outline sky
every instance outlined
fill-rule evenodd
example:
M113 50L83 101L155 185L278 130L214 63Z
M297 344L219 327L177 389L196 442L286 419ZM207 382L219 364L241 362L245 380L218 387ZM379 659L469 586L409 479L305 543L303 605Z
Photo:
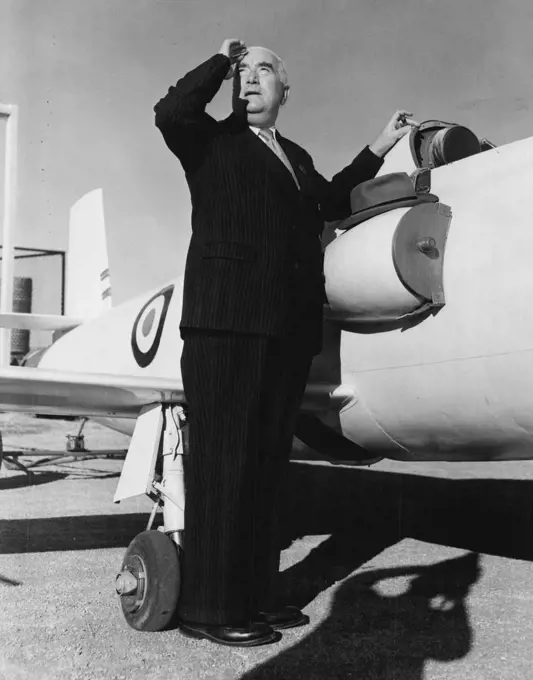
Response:
M292 94L277 123L281 132L311 152L317 168L328 178L351 161L363 146L374 139L397 108L411 109L418 120L437 119L460 123L499 145L533 135L533 2L527 0L175 0L0 0L0 102L20 106L17 245L58 249L67 248L69 208L89 190L103 188L114 302L121 302L182 273L190 232L190 198L183 171L154 126L153 106L182 75L217 52L226 37L240 38L248 44L268 46L283 57L289 74ZM226 82L208 110L218 119L230 113L231 85Z

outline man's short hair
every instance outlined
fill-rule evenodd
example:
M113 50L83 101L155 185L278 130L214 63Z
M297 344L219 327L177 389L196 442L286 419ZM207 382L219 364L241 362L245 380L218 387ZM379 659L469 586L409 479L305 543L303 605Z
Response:
M271 53L277 60L278 66L277 71L281 81L284 86L288 88L289 84L288 73L283 60L272 50L269 48L255 45L248 48L249 49L262 49L267 51Z

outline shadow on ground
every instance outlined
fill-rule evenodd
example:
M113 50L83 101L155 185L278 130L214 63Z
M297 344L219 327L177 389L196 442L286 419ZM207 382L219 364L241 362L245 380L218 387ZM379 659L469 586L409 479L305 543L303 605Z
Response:
M0 554L113 548L127 547L134 536L145 530L149 514L133 513L129 514L74 516L51 518L0 520Z
M41 485L63 479L67 476L66 473L53 472L49 471L45 471L38 474L31 473L30 475L23 473L8 477L0 477L0 491L4 490L21 488L31 486Z
M0 574L0 586L18 586L22 585L22 582L11 579Z
M242 676L242 680L287 680L305 678L309 680L345 680L349 678L371 680L389 680L396 677L405 680L423 680L425 662L430 659L447 663L465 657L471 648L472 635L466 603L467 592L479 577L479 556L475 553L469 553L464 556L424 567L416 566L366 571L346 580L335 594L329 616L321 625L299 643ZM399 594L386 595L379 591L379 585L397 578L407 579L408 583Z
M530 481L514 480L453 480L359 469L341 468L292 463L289 500L286 509L284 547L296 538L308 535L331 535L303 560L282 573L280 591L290 596L290 601L301 607L305 606L321 592L340 579L345 578L363 564L388 547L407 537L466 550L518 559L533 560L533 485Z
M285 546L297 537L313 534L330 534L329 538L311 551L305 559L281 573L281 589L285 602L304 607L323 591L341 579L346 579L335 593L328 618L301 642L243 676L242 680L342 679L361 678L368 680L422 680L426 660L452 661L466 656L471 646L471 632L466 601L469 589L480 576L478 552L533 561L533 541L532 484L527 480L451 480L356 469L325 468L292 463L291 501L287 506ZM389 546L407 537L472 551L464 556L433 565L364 571L349 578L353 572ZM388 596L380 592L379 584L399 578L409 581L401 593Z
M289 498L286 507L284 546L288 547L294 539L308 535L330 535L306 559L282 573L283 587L289 590L299 605L304 606L332 583L347 576L382 550L407 537L472 551L533 561L533 484L528 480L453 480L352 468L328 467L293 461L288 482ZM149 515L141 513L0 520L0 553L118 547L126 546L136 533L144 530Z
M426 659L450 661L466 655L472 642L465 598L479 574L478 552L533 561L532 482L517 480L450 480L423 476L291 462L283 541L286 548L296 539L310 535L329 535L301 561L280 573L280 589L286 601L304 607L339 579L346 579L336 591L329 617L301 642L243 676L247 680L307 678L353 678L421 680ZM0 520L0 553L15 553L126 547L134 536L145 529L148 514L138 513L47 518ZM353 572L388 547L407 537L468 550L468 555L427 567L418 565L387 570L370 570L351 576ZM400 577L409 582L406 588L389 596L381 590L381 584Z

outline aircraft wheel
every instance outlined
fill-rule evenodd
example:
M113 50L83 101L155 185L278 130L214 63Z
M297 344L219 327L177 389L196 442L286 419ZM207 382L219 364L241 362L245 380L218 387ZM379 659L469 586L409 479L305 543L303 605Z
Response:
M180 588L180 576L178 550L176 544L162 532L152 530L141 533L134 538L128 547L123 560L121 571L116 578L116 591L120 596L122 611L127 622L132 628L142 631L161 631L168 625L175 612Z

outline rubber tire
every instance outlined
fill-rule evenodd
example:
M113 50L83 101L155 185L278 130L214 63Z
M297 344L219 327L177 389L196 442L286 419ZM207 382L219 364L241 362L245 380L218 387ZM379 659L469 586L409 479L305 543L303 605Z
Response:
M127 600L121 595L122 611L127 622L134 630L151 632L164 630L171 620L175 612L180 590L180 569L177 545L163 533L155 530L149 530L141 533L134 538L127 548L122 564L122 569L132 564L136 564L138 559L143 561L146 573L145 593L140 607L135 611L129 611L126 605Z

